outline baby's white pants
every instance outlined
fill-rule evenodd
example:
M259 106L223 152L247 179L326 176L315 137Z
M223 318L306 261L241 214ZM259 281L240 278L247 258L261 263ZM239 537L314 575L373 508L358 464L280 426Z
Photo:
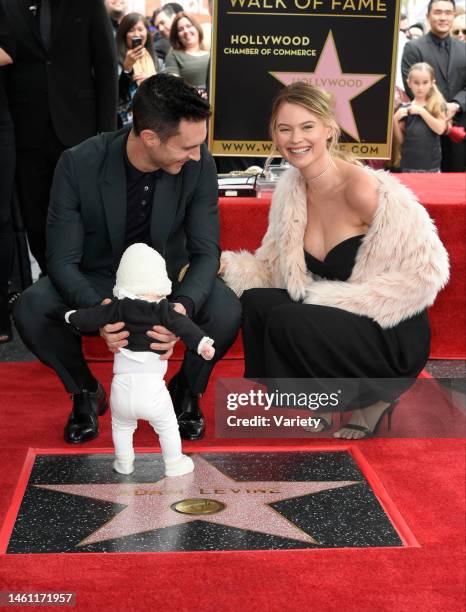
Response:
M129 461L134 458L133 439L133 434L137 427L137 419L147 420L158 434L164 460L172 461L180 458L182 454L179 429L171 398L167 389L163 378L167 369L167 361L160 361L158 354L150 353L150 357L141 362L128 357L130 351L125 351L126 354L116 353L114 363L114 373L111 388L112 435L117 459L123 461ZM147 356L146 352L136 356Z

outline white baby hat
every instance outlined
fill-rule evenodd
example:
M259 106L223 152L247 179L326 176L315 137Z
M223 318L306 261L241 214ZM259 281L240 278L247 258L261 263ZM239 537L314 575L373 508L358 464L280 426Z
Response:
M166 296L170 294L172 289L171 281L168 277L164 258L154 249L143 243L135 243L127 248L123 254L116 275L116 283L112 293L117 297L127 293L136 295L147 294Z

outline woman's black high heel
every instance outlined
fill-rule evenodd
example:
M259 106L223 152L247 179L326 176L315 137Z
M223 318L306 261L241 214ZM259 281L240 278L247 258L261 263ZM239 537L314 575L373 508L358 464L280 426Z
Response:
M392 415L395 408L399 401L399 399L395 399L392 403L387 406L380 415L372 431L364 426L353 424L347 424L343 426L345 430L346 429L361 431L364 435L356 439L358 440L370 438L377 434L377 433L385 415L387 414L387 430L391 432L391 427Z

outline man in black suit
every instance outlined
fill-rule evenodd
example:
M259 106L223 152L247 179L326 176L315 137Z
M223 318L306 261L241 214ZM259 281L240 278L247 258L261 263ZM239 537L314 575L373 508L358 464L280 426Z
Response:
M428 5L427 16L431 30L425 35L412 41L407 42L404 48L402 59L402 72L405 90L412 99L412 95L407 84L407 78L410 67L419 62L425 62L431 65L434 69L437 85L447 102L448 110L448 118L453 120L455 124L466 127L466 55L464 43L451 37L450 32L454 18L455 4L454 0L431 0ZM463 172L465 168L465 143L453 143L447 136L441 136L442 152L442 171L449 172Z
M65 148L73 146L96 133L116 129L117 72L114 42L108 17L102 0L0 0L4 4L8 27L16 43L14 62L9 74L8 93L16 136L17 158L16 184L31 250L43 272L46 268L45 253L45 229L50 189L56 162Z
M46 364L53 368L73 397L73 409L65 429L65 441L82 442L96 437L98 432L97 414L105 411L106 399L102 389L91 373L83 357L80 339L63 325L48 318L47 314L61 308L80 308L98 304L112 295L116 271L123 252L130 244L143 242L154 248L165 258L173 289L170 298L178 312L190 317L215 341L216 358L208 363L192 351L187 351L180 372L169 384L182 437L193 440L203 436L204 423L197 398L205 389L214 363L224 355L236 337L240 322L240 303L233 293L217 276L220 252L219 245L218 189L215 165L204 144L210 112L209 104L179 78L164 73L149 78L139 87L133 102L133 128L94 137L63 153L56 170L51 195L47 236L48 274L23 293L16 304L14 313L18 330L26 345ZM147 333L154 339L151 349L167 351L165 358L170 356L177 338L168 330L157 325ZM128 343L123 321L101 329L110 351L115 352Z

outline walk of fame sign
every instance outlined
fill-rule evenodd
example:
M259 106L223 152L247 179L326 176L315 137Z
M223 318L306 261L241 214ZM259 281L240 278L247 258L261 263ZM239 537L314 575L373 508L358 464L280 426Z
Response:
M123 477L112 470L113 455L97 454L36 455L6 553L183 551L204 550L251 550L391 546L403 546L403 541L352 456L346 451L319 452L249 452L197 453L192 455L195 465L194 473L174 478L163 478L163 464L159 453L137 455L135 473Z
M282 86L298 81L305 81L321 87L332 93L336 102L336 118L342 130L342 148L361 158L390 158L399 12L399 0L390 2L366 0L216 0L213 27L210 99L214 110L208 148L216 155L267 156L274 150L267 131L272 101Z

